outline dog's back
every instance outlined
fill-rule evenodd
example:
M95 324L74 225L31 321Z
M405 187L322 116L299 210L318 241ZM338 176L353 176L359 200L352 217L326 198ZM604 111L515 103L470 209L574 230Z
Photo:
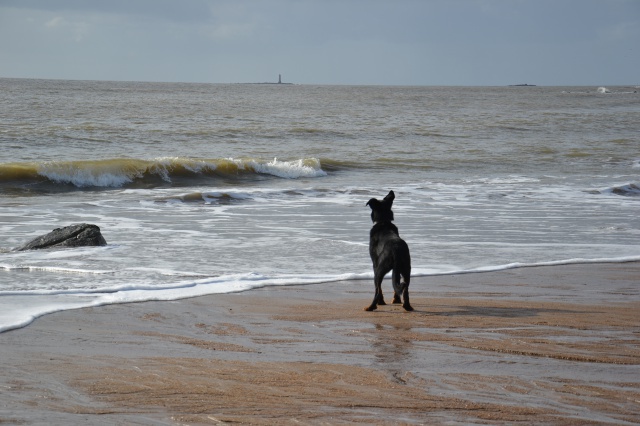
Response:
M410 269L410 255L408 246L404 240L399 236L398 228L391 222L375 223L370 232L370 243L369 247L371 258L375 265L382 262L394 269L398 267L401 271L405 271L408 266Z

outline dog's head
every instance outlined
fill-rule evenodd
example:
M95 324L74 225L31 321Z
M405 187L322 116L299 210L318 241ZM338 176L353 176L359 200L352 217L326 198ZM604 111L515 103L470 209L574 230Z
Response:
M381 201L377 199L373 198L368 201L366 205L370 207L372 211L371 214L371 218L374 223L379 222L394 221L393 211L391 209L392 205L395 195L393 191L390 191L386 197Z

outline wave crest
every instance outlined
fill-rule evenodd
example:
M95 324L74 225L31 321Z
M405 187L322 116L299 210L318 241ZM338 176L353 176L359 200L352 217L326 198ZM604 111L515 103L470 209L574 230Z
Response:
M29 188L34 186L59 185L75 188L118 188L126 186L139 186L143 187L166 186L203 183L222 177L231 178L273 177L290 179L323 177L327 174L322 168L320 160L313 158L284 161L275 158L271 161L256 159L198 159L179 157L165 157L148 160L119 158L115 159L71 161L53 161L30 163L10 163L0 164L0 188Z

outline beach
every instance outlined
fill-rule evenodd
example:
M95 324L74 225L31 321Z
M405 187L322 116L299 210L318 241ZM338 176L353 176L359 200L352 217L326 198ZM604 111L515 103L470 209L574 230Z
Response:
M640 217L637 212L640 195L637 121L640 99L634 87L482 87L271 85L50 80L0 78L0 337L0 424L54 425L339 424L640 424ZM411 252L411 313L390 304L365 313L373 298L373 274L368 246L372 220L368 200L382 197L394 190L394 222ZM82 222L100 227L106 246L17 251L16 247L53 230ZM388 302L392 300L389 278L382 285Z
M386 305L373 312L362 311L374 295L369 279L295 286L267 287L239 293L211 295L172 301L133 303L64 311L41 317L28 326L0 334L0 391L0 424L287 424L510 424L517 422L544 424L636 424L640 422L640 288L640 262L529 267L501 271L414 278L410 287L414 312L406 312L398 305ZM387 279L382 287L390 301L390 284Z

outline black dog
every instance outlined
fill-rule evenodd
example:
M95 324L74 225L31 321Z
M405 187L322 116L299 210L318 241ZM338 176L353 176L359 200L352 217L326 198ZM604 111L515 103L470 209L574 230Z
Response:
M392 280L394 292L393 304L398 304L402 302L404 309L408 311L414 310L410 305L408 288L410 281L411 263L408 245L399 235L398 229L392 222L394 218L391 208L395 195L391 190L386 197L381 201L374 198L370 199L366 205L372 209L371 218L374 224L370 232L369 252L373 263L375 290L373 302L364 310L371 311L376 309L378 305L386 305L383 296L381 286L384 276L393 269Z

